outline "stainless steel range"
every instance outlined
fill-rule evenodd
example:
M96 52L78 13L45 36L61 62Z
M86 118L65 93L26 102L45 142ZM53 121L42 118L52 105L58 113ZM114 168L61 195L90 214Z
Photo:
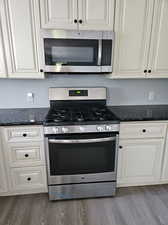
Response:
M46 139L46 150L48 174L49 200L55 200L81 198L96 197L111 196L115 195L116 187L116 174L117 162L118 144L119 122L115 115L110 111L106 105L106 88L100 87L96 88L50 88L49 91L50 109L46 118L44 130Z

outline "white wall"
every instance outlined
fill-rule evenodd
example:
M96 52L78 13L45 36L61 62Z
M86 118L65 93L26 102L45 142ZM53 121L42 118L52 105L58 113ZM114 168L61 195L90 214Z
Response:
M85 75L55 75L43 80L24 80L0 79L0 108L12 108L47 107L49 106L48 95L48 87L64 87L99 86L104 86L108 88L108 104L111 105L147 104L168 104L168 80L164 79L148 80L113 80L106 78L102 75L91 75L93 76ZM35 96L34 104L26 102L26 96L27 92L34 92ZM148 91L155 91L156 96L154 101L148 101Z

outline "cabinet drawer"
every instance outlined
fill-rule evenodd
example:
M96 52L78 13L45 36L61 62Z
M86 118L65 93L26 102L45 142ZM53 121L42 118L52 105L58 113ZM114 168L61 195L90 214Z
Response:
M12 184L14 190L27 190L46 187L46 171L45 167L31 167L27 168L15 168L11 170L11 174Z
M43 139L43 128L40 126L35 127L33 126L25 126L21 127L15 127L5 128L5 136L7 141L10 142L20 142L30 140L39 140Z
M24 166L22 167L29 166L41 165L45 163L44 160L44 146L43 142L34 142L32 143L17 143L9 144L8 147L8 156L11 168L12 167L19 167Z
M121 123L120 128L120 138L155 138L156 137L160 138L164 137L166 133L166 129L167 127L166 123L151 123L147 122L145 123Z

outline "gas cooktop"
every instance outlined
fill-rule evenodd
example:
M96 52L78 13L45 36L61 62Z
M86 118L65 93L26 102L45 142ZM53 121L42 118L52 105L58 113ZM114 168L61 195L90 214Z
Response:
M75 124L94 124L103 122L104 123L111 121L115 122L118 120L116 116L105 106L100 106L92 105L82 106L82 103L81 105L73 107L63 107L65 106L60 107L56 107L50 108L50 109L45 121L45 125L50 125L52 124L59 125L68 124L66 125Z

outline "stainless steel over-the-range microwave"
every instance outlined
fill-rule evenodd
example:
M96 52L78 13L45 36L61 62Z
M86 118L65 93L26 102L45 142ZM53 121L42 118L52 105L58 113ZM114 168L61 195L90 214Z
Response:
M108 31L69 31L47 30L42 30L42 36L44 47L44 59L45 61L44 72L65 73L108 73L112 72L112 55L114 39L114 32Z

